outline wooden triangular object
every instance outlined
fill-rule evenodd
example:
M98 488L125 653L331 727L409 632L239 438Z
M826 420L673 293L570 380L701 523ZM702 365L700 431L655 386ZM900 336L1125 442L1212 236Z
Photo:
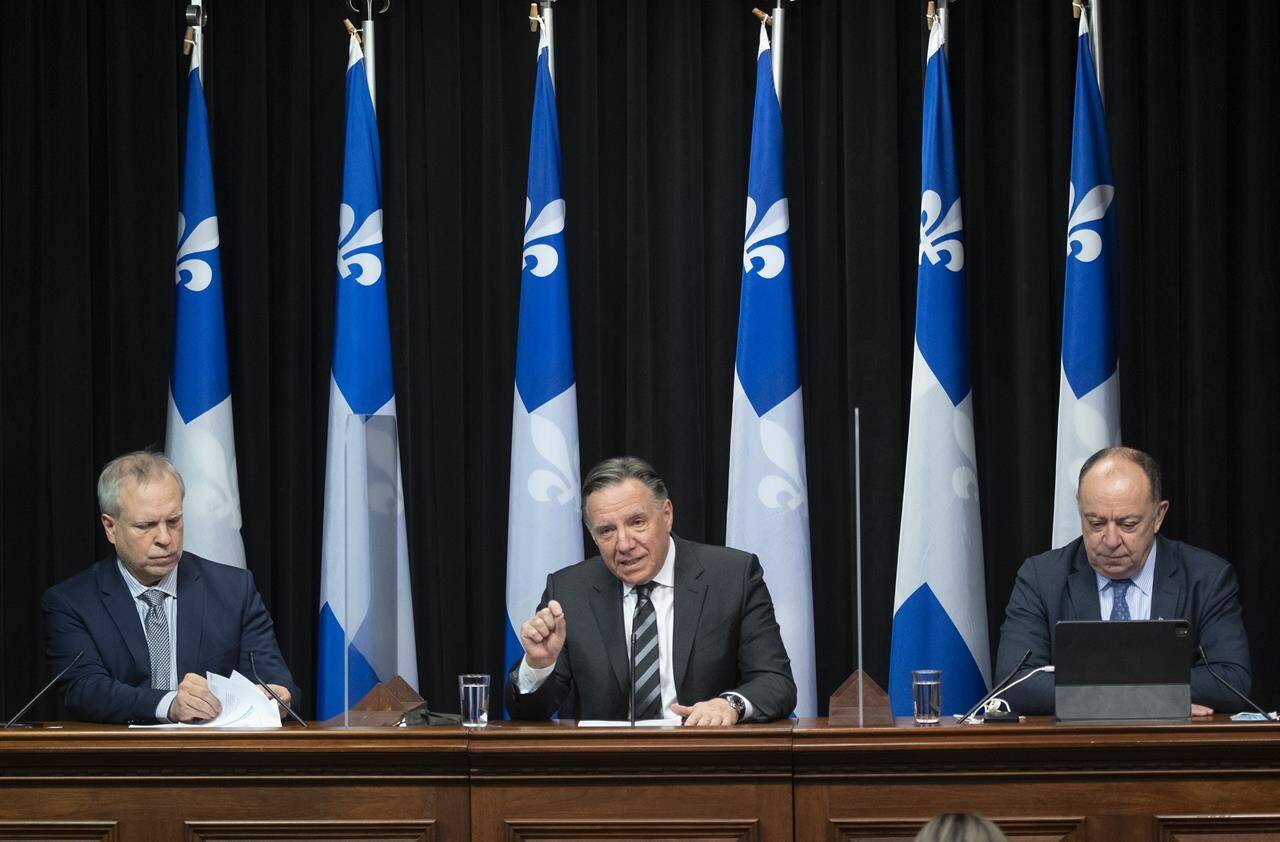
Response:
M830 697L828 722L832 725L861 727L894 726L894 718L891 709L888 695L874 680L861 671L855 671ZM859 682L862 686L863 708L861 723L859 720L858 701Z
M373 688L351 708L349 718L350 725L371 726L395 726L403 717L406 712L425 704L425 700L399 675L386 682L375 684ZM344 718L341 713L323 722L328 725L343 725Z

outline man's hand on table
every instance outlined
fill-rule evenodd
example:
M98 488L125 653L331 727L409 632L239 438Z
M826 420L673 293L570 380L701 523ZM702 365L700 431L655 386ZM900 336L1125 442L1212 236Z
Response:
M670 706L670 710L683 717L685 726L730 726L736 724L738 720L738 714L735 708L726 700L718 697L696 703L692 707L674 703Z
M195 723L207 721L216 717L221 711L221 704L209 688L206 678L194 673L187 673L179 684L176 695L170 705L168 715L169 721Z

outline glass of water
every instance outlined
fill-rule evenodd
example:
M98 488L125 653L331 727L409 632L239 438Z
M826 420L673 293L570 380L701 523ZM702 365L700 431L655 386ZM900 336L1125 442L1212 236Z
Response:
M490 678L488 674L461 674L459 678L460 708L463 726L474 727L487 726Z
M912 670L912 680L914 719L917 724L936 724L940 721L941 709L941 671L934 669Z

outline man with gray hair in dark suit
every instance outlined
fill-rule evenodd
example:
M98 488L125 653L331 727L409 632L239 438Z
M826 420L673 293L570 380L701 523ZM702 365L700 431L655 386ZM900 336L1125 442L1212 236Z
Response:
M747 720L765 721L788 716L796 703L796 688L758 557L741 551L695 543L672 535L674 511L665 483L649 464L633 456L604 460L587 474L582 492L584 521L601 555L551 573L537 612L518 629L525 655L509 672L505 696L508 713L515 719L545 719L557 713L565 718L621 720L669 719L689 725L730 725Z
M286 705L299 699L298 691L279 649L271 619L248 571L207 560L183 550L183 505L185 489L181 475L165 454L140 451L119 456L104 467L97 486L103 529L115 552L86 570L48 589L43 600L48 660L54 673L75 662L61 683L65 704L76 718L100 722L203 722L216 718L222 707L206 682L205 673L259 675Z

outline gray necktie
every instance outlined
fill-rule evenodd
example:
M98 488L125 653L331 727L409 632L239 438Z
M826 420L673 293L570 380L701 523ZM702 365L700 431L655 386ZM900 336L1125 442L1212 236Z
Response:
M650 596L654 584L650 583L635 588L637 601L633 617L633 655L634 682L633 710L635 721L660 718L661 700L658 636L656 614Z
M171 659L169 630L167 616L164 608L165 592L152 587L137 597L149 606L144 622L144 628L150 653L151 669L151 685L153 689L168 691L170 687Z
M1126 597L1128 589L1133 583L1130 578L1111 580L1109 586L1113 591L1111 612L1109 620L1114 621L1120 620L1125 621L1130 620L1131 616Z

